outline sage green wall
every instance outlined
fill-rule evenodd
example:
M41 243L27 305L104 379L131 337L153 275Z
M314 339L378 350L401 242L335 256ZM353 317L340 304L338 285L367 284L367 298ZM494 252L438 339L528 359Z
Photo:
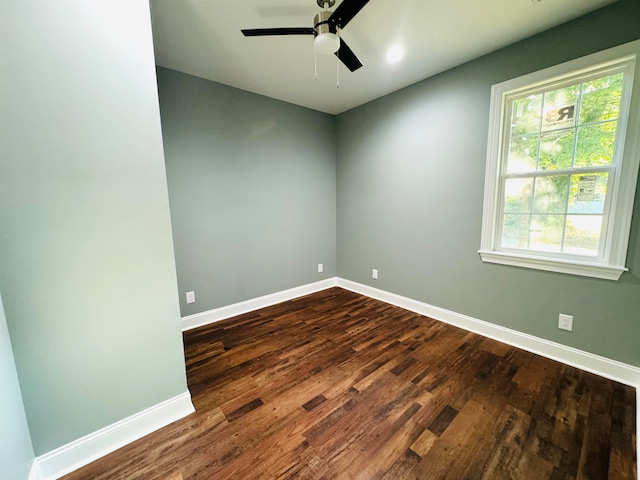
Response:
M156 83L149 9L147 1L116 2L108 1L75 2L57 1L5 1L0 3L0 112L0 206L0 285L35 455L44 453L186 391L186 384Z
M23 480L27 478L34 459L34 454L31 442L15 365L1 297L0 295L0 427L0 477L4 480Z
M640 367L640 200L637 194L627 265L631 271L616 282L482 263L479 257L490 91L491 85L549 66L640 38L640 2L623 0L601 10L424 81L339 116L337 126L338 272L339 276L603 356ZM575 315L573 333L557 330L558 312ZM379 281L371 280L371 268L379 269Z
M332 116L159 67L158 72L159 94L181 308L182 315L200 312L336 276L335 137ZM196 303L185 304L186 291L195 291ZM317 263L324 263L324 273L317 273Z

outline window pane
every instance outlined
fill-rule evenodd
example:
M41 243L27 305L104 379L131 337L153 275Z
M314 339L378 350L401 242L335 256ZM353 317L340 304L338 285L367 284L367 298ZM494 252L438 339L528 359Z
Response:
M562 236L564 224L564 215L532 215L530 231L530 241L529 248L535 250L553 252L560 252L561 248Z
M576 149L574 166L579 167L605 165L611 164L612 159L617 121L613 121L600 124L582 126L578 128L578 139Z
M568 215L566 222L565 241L563 251L564 253L588 256L597 256L598 252L601 232L602 220L602 216L598 215Z
M544 96L545 110L547 106L568 103L573 103L577 101L580 91L580 84L575 84L555 90L545 92Z
M543 170L551 170L571 168L574 144L574 129L569 130L563 130L542 135L540 149L540 155L538 169Z
M505 214L503 222L503 232L501 246L505 248L509 248L526 249L528 246L529 224L530 216L527 214Z
M538 177L535 181L535 189L533 207L533 211L537 213L565 213L567 201L569 176L567 175L560 176Z
M533 178L517 178L513 179L507 179L505 182L505 196L504 200L505 204L505 213L529 213L531 210L531 202L533 186Z
M589 213L602 214L604 211L605 200L607 191L608 173L605 172L586 175L572 175L568 207L568 213Z
M512 136L538 132L540 127L540 123L542 107L542 94L539 94L516 100L512 103L511 132Z
M541 131L547 131L562 128L573 127L575 124L575 120L577 113L577 101L580 88L579 84L547 92L544 95L544 104Z
M522 172L535 171L536 167L538 144L539 135L530 135L528 136L524 136L512 137L510 140L509 156L507 162L507 173L518 173Z
M618 119L619 109L622 91L623 74L622 73L583 83L580 112L580 124Z

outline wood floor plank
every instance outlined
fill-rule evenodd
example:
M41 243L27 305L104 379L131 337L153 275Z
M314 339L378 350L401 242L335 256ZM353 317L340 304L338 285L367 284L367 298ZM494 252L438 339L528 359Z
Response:
M576 478L582 480L597 478L606 478L608 474L611 440L611 415L613 384L603 384L594 378L589 382L592 387L593 391L589 414L589 417L595 421L587 422L582 447L578 472Z
M627 438L636 436L633 430L634 422L634 412L632 406L636 401L635 396L631 390L623 388L619 385L615 385L611 419L612 423L611 442L611 454L609 466L609 478L618 478L622 480L635 480L637 476L636 466L632 462L635 454L631 451L632 443L624 440Z
M435 479L468 480L534 479L539 480L594 479L630 480L637 478L636 443L636 391L632 388L340 288L331 289L184 332L186 374L196 412L64 477L68 480L144 479L149 480L273 479Z
M455 418L459 412L454 408L449 405L446 405L431 424L427 428L438 437L441 436L449 425Z

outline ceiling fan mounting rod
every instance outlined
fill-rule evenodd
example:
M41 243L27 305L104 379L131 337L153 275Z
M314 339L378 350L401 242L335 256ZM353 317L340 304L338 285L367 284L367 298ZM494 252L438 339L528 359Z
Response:
M317 0L317 3L320 8L325 8L327 9L333 7L334 3L335 5L335 0Z

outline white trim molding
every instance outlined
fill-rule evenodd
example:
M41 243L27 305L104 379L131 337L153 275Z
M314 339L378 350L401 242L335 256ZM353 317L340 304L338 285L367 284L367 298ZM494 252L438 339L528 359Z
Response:
M337 277L331 278L263 296L199 313L182 317L182 330L185 331L253 311L320 291L333 287L337 285Z
M40 467L40 465L37 459L34 459L29 473L28 480L44 480Z
M169 424L195 412L191 399L191 394L187 391L83 437L40 456L35 459L30 480L54 480L79 468Z
M574 275L591 277L617 281L624 272L628 271L627 267L576 261L572 261L565 259L559 260L552 258L547 258L537 257L529 255L504 251L489 251L479 250L482 261L486 263L492 263L563 273Z
M392 293L345 279L338 279L337 286L429 317L481 335L563 363L636 388L640 387L640 368L587 352L504 327Z

